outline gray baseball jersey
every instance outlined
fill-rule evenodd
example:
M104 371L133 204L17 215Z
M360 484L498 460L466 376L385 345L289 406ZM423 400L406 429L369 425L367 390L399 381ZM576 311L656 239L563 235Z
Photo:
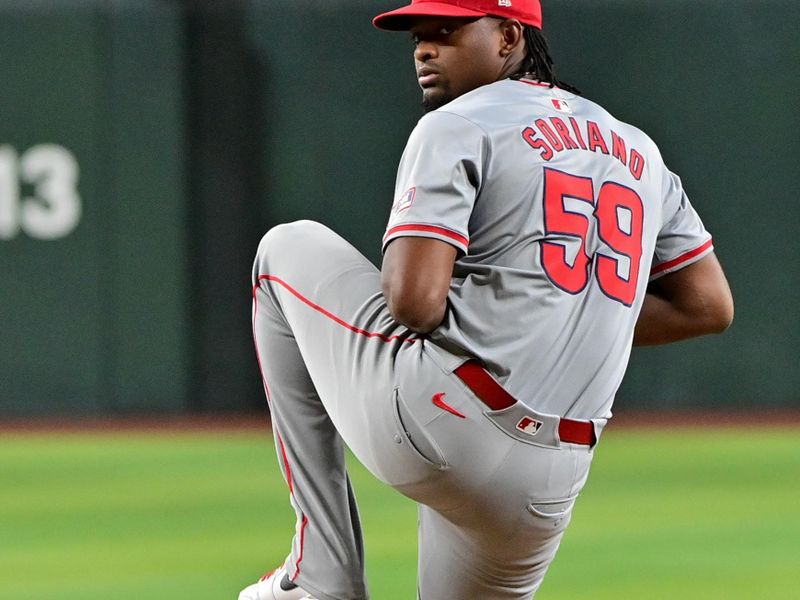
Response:
M411 136L399 167L395 200L383 245L403 235L435 238L454 245L459 251L448 299L450 305L444 323L430 336L435 345L448 350L452 367L467 357L479 358L513 396L538 411L576 418L607 418L628 361L634 328L649 279L695 262L712 250L711 238L687 199L678 178L666 169L656 146L641 130L621 122L593 102L536 82L505 80L472 91L422 118Z

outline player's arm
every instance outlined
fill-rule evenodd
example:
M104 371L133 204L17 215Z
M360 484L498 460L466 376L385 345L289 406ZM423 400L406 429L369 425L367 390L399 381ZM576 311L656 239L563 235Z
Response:
M730 325L734 314L733 300L727 280L715 255L710 253L699 261L655 280L649 286L634 333L634 345L639 346L664 344L707 334L724 332Z
M382 288L390 313L394 319L416 332L429 333L440 325L447 311L447 300L455 259L469 252L469 223L490 151L490 143L483 129L462 116L442 111L434 111L425 115L411 134L399 166L395 192L395 200L383 240Z
M440 240L422 237L401 237L390 242L385 251L382 268L382 287L389 311L393 318L410 329L420 333L428 333L437 327L443 320L447 306L447 297L457 252L455 247Z

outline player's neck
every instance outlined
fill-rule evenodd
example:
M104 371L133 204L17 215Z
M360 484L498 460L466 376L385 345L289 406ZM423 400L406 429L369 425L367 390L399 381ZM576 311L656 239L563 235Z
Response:
M514 80L524 80L548 85L552 85L552 83L542 78L535 73L529 72L519 73L511 76L510 78Z

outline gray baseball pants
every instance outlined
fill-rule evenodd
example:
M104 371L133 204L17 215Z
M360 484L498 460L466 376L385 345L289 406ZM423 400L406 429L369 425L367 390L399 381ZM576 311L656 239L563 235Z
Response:
M559 443L557 436L537 438L536 445L519 440L512 425L530 410L520 404L503 411L491 411L453 373L454 358L391 319L381 289L380 272L346 241L318 222L302 221L275 227L261 241L253 269L253 323L255 342L271 412L279 461L298 521L286 570L296 583L321 600L361 600L369 597L364 574L364 548L355 497L345 468L344 443L377 478L419 503L418 599L424 600L528 600L538 589L570 520L574 500L586 481L592 456L589 446ZM547 416L536 415L545 421L544 430L552 426Z

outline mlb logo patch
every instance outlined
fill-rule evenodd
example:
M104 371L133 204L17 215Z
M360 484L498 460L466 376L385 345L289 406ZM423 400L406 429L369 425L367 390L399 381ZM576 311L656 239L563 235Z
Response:
M510 0L498 0L498 6L501 7L511 7L512 5L512 1Z
M524 433L531 435L536 435L540 429L543 424L541 421L536 420L529 417L524 417L516 424L516 429Z
M411 207L415 199L416 192L416 188L413 187L408 190L400 197L396 200L393 206L393 213L396 214L408 209Z
M561 112L572 114L573 112L568 103L564 100L559 99L555 98L551 98L551 102L555 109Z

